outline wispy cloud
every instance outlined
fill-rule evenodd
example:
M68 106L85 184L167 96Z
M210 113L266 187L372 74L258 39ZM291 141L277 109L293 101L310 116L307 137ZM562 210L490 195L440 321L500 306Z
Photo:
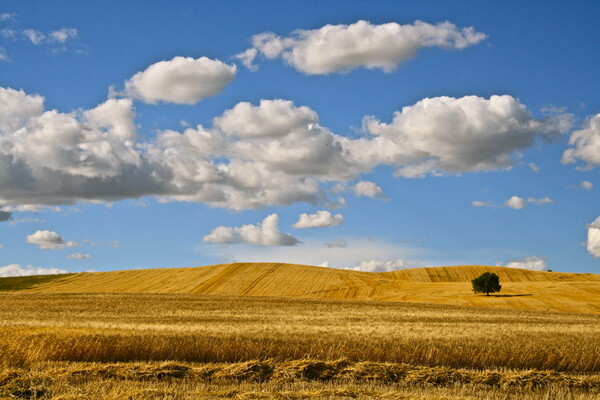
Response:
M578 185L574 185L568 186L568 188L573 189L578 189L591 190L594 188L594 184L592 182L588 181L583 181Z
M35 45L38 45L43 44L46 38L45 34L37 30L33 29L26 29L22 31L22 33L29 41Z
M346 237L324 245L322 241L317 239L307 239L295 246L271 247L261 247L246 245L239 245L235 248L227 248L220 246L202 246L200 251L211 256L218 262L276 262L302 264L319 266L325 264L337 268L353 268L366 260L419 260L424 253L422 249L389 242L382 239L376 239L372 240Z
M532 197L526 198L520 197L515 195L505 200L501 206L497 205L490 201L482 201L480 200L472 201L471 204L474 207L487 207L491 208L500 207L507 207L512 209L519 210L524 209L528 204L543 205L548 204L552 204L555 202L548 197L538 198L537 199Z
M87 253L81 253L77 252L67 256L67 259L90 259L91 257L91 255Z

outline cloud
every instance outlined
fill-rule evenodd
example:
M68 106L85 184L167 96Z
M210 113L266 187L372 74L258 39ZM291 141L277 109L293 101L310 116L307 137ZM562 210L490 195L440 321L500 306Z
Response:
M73 28L62 28L62 29L50 32L48 36L49 41L64 44L69 40L77 37L78 33L77 29Z
M363 261L359 263L351 269L359 271L374 272L386 272L410 268L415 268L402 259L396 260L390 260L386 261L376 260Z
M91 255L86 253L81 253L77 252L67 256L67 259L90 259L91 257Z
M28 235L26 239L27 243L37 245L41 249L58 250L63 249L69 247L76 247L80 246L76 243L71 241L65 241L62 236L55 232L46 230L37 230L34 234Z
M15 39L18 33L17 31L9 28L5 28L1 30L0 31L0 36L4 38Z
M544 121L531 118L523 105L510 96L496 96L488 100L472 96L460 99L444 98L426 99L397 113L391 125L368 119L369 132L358 138L340 136L320 125L318 115L314 110L282 99L262 100L258 104L240 103L215 118L212 126L159 131L149 140L141 141L136 129L133 100L112 98L91 109L67 113L44 109L44 97L0 86L0 203L5 211L90 201L104 202L153 196L162 201L188 201L239 210L288 205L301 202L324 207L339 205L344 199L331 200L323 187L338 183L344 185L379 166L390 165L398 168L398 176L450 173L486 170L511 167L513 155L550 129ZM376 195L379 187L367 181L361 181L352 189L357 193Z
M532 172L536 173L540 172L540 168L537 164L533 163L529 163L528 166L531 170Z
M506 200L504 204L508 207L514 209L522 209L526 207L526 201L525 199L518 196L512 196L512 197Z
M545 271L549 269L546 263L546 258L540 257L531 257L526 257L522 259L514 260L510 261L505 265L506 267L515 268L525 269L537 271ZM501 266L503 264L498 264Z
M220 226L216 228L208 235L203 238L204 243L232 243L241 243L254 244L264 246L293 246L301 242L293 236L289 234L282 233L278 228L279 218L278 214L271 214L264 219L261 223L254 225L244 225L240 227L230 227Z
M514 209L522 209L526 207L527 203L531 203L537 205L551 204L554 203L553 200L547 197L536 199L531 197L526 199L518 196L513 196L505 201L504 206Z
M434 25L420 21L407 25L392 23L377 25L360 19L357 23L346 25L326 25L316 30L297 30L289 37L282 37L270 32L253 35L251 48L237 55L244 65L255 71L254 59L260 54L268 59L281 57L285 62L304 74L311 75L349 71L357 68L380 69L386 72L393 72L400 63L412 58L421 47L438 47L446 49L460 49L477 44L486 38L485 34L477 32L472 27L460 29L450 22L445 22Z
M0 47L0 61L9 61L10 59L10 58L6 52L6 50L2 47Z
M108 246L116 248L120 248L123 247L123 244L116 240L111 241L107 242L96 242L89 239L83 239L82 242L88 245L93 246Z
M590 190L594 188L594 184L588 181L583 181L580 185L581 188L586 190Z
M595 257L600 257L600 217L599 217L588 226L588 232L587 249L590 254Z
M311 265L323 265L326 261L332 268L341 268L352 269L361 262L365 260L383 260L414 259L424 252L420 249L402 246L397 243L389 243L384 240L373 240L358 238L343 238L336 241L341 244L345 242L346 246L341 249L337 246L324 246L320 239L308 239L294 246L268 247L262 247L240 244L233 249L220 246L204 246L200 251L204 254L212 256L216 262L269 262Z
M46 268L30 266L22 266L18 264L11 264L4 266L0 267L0 277L30 276L35 275L63 274L68 273L67 271L55 268Z
M325 243L325 246L329 248L344 248L348 247L348 243L347 241L342 239L339 239L332 242L329 242Z
M43 33L37 30L33 29L27 29L22 31L22 34L30 41L35 45L39 45L43 43L46 37Z
M360 181L353 186L353 191L356 196L363 197L368 197L378 199L385 199L387 198L384 193L381 187L376 184L376 183L368 181Z
M570 148L563 153L561 162L564 164L573 164L579 161L584 162L584 166L578 166L577 169L587 170L592 169L600 165L600 114L596 114L588 119L582 130L574 131L571 135L569 141Z
M574 189L578 189L591 190L594 188L594 184L592 182L588 181L583 181L578 185L573 185L567 186L567 188Z
M257 107L247 102L243 102L239 103L231 109L224 112L222 116L214 119L214 126L218 128L227 135L251 138L266 137L272 137L272 138L284 136L295 130L304 128L312 124L317 124L319 119L317 113L305 106L297 107L290 101L278 99L274 100L266 100L262 99Z
M474 207L494 207L496 206L492 203L487 201L480 201L476 200L478 201L474 201L470 204Z
M310 228L327 227L331 227L339 225L343 223L344 219L343 215L339 214L333 215L328 211L321 210L314 214L305 214L307 213L300 214L299 219L293 226L294 228L299 229Z
M17 91L13 89L0 87L0 133L12 133L23 127L32 118L42 114L44 106L44 101L43 97L36 95L28 95L22 90Z
M8 212L6 211L0 210L0 222L2 222L9 221L12 217L12 212Z
M395 113L392 123L383 123L373 117L366 117L363 122L363 128L374 136L355 140L348 140L344 143L356 162L365 166L373 166L383 164L399 166L395 174L405 177L420 177L430 174L487 171L511 167L518 152L532 145L536 136L546 137L553 136L562 131L563 127L555 124L555 120L535 120L523 105L511 95L493 96L489 99L473 96L458 98L446 97L426 98Z
M218 60L213 60L203 56L197 59L187 57L176 57L168 61L161 61L151 65L141 72L137 73L125 83L125 91L128 95L148 103L155 104L160 101L181 104L194 104L205 98L219 93L234 79L236 72L236 65L228 65Z
M5 21L13 19L15 16L15 14L11 13L0 13L0 21Z
M545 198L534 199L536 198L528 198L527 201L529 203L533 203L537 205L552 204L554 203L554 201L548 197L543 197Z

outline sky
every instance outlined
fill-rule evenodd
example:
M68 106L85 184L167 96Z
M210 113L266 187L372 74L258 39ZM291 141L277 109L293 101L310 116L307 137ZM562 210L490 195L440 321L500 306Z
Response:
M537 270L600 273L600 24L599 1L518 1L496 2L448 1L154 1L54 2L0 0L0 276L148 268L187 267L233 262L285 262L377 272L405 268L471 264L496 265Z

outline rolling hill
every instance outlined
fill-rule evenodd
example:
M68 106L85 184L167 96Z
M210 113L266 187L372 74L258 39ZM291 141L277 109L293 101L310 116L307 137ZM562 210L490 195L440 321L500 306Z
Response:
M533 271L503 267L481 266L459 266L409 269L382 273L375 273L290 264L266 263L234 263L190 268L132 270L75 274L27 289L28 291L48 293L184 293L247 296L265 296L336 299L396 301L533 310L549 310L567 312L600 313L600 275ZM503 288L500 294L490 296L474 295L471 290L470 280L486 271L498 273Z

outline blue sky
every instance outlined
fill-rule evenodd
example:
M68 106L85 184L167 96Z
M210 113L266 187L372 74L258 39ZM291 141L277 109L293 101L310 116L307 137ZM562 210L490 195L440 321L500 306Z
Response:
M600 3L593 1L461 2L356 1L158 2L0 1L0 275L164 267L185 267L235 261L278 261L374 271L423 266L482 264L571 272L600 272L600 24Z

